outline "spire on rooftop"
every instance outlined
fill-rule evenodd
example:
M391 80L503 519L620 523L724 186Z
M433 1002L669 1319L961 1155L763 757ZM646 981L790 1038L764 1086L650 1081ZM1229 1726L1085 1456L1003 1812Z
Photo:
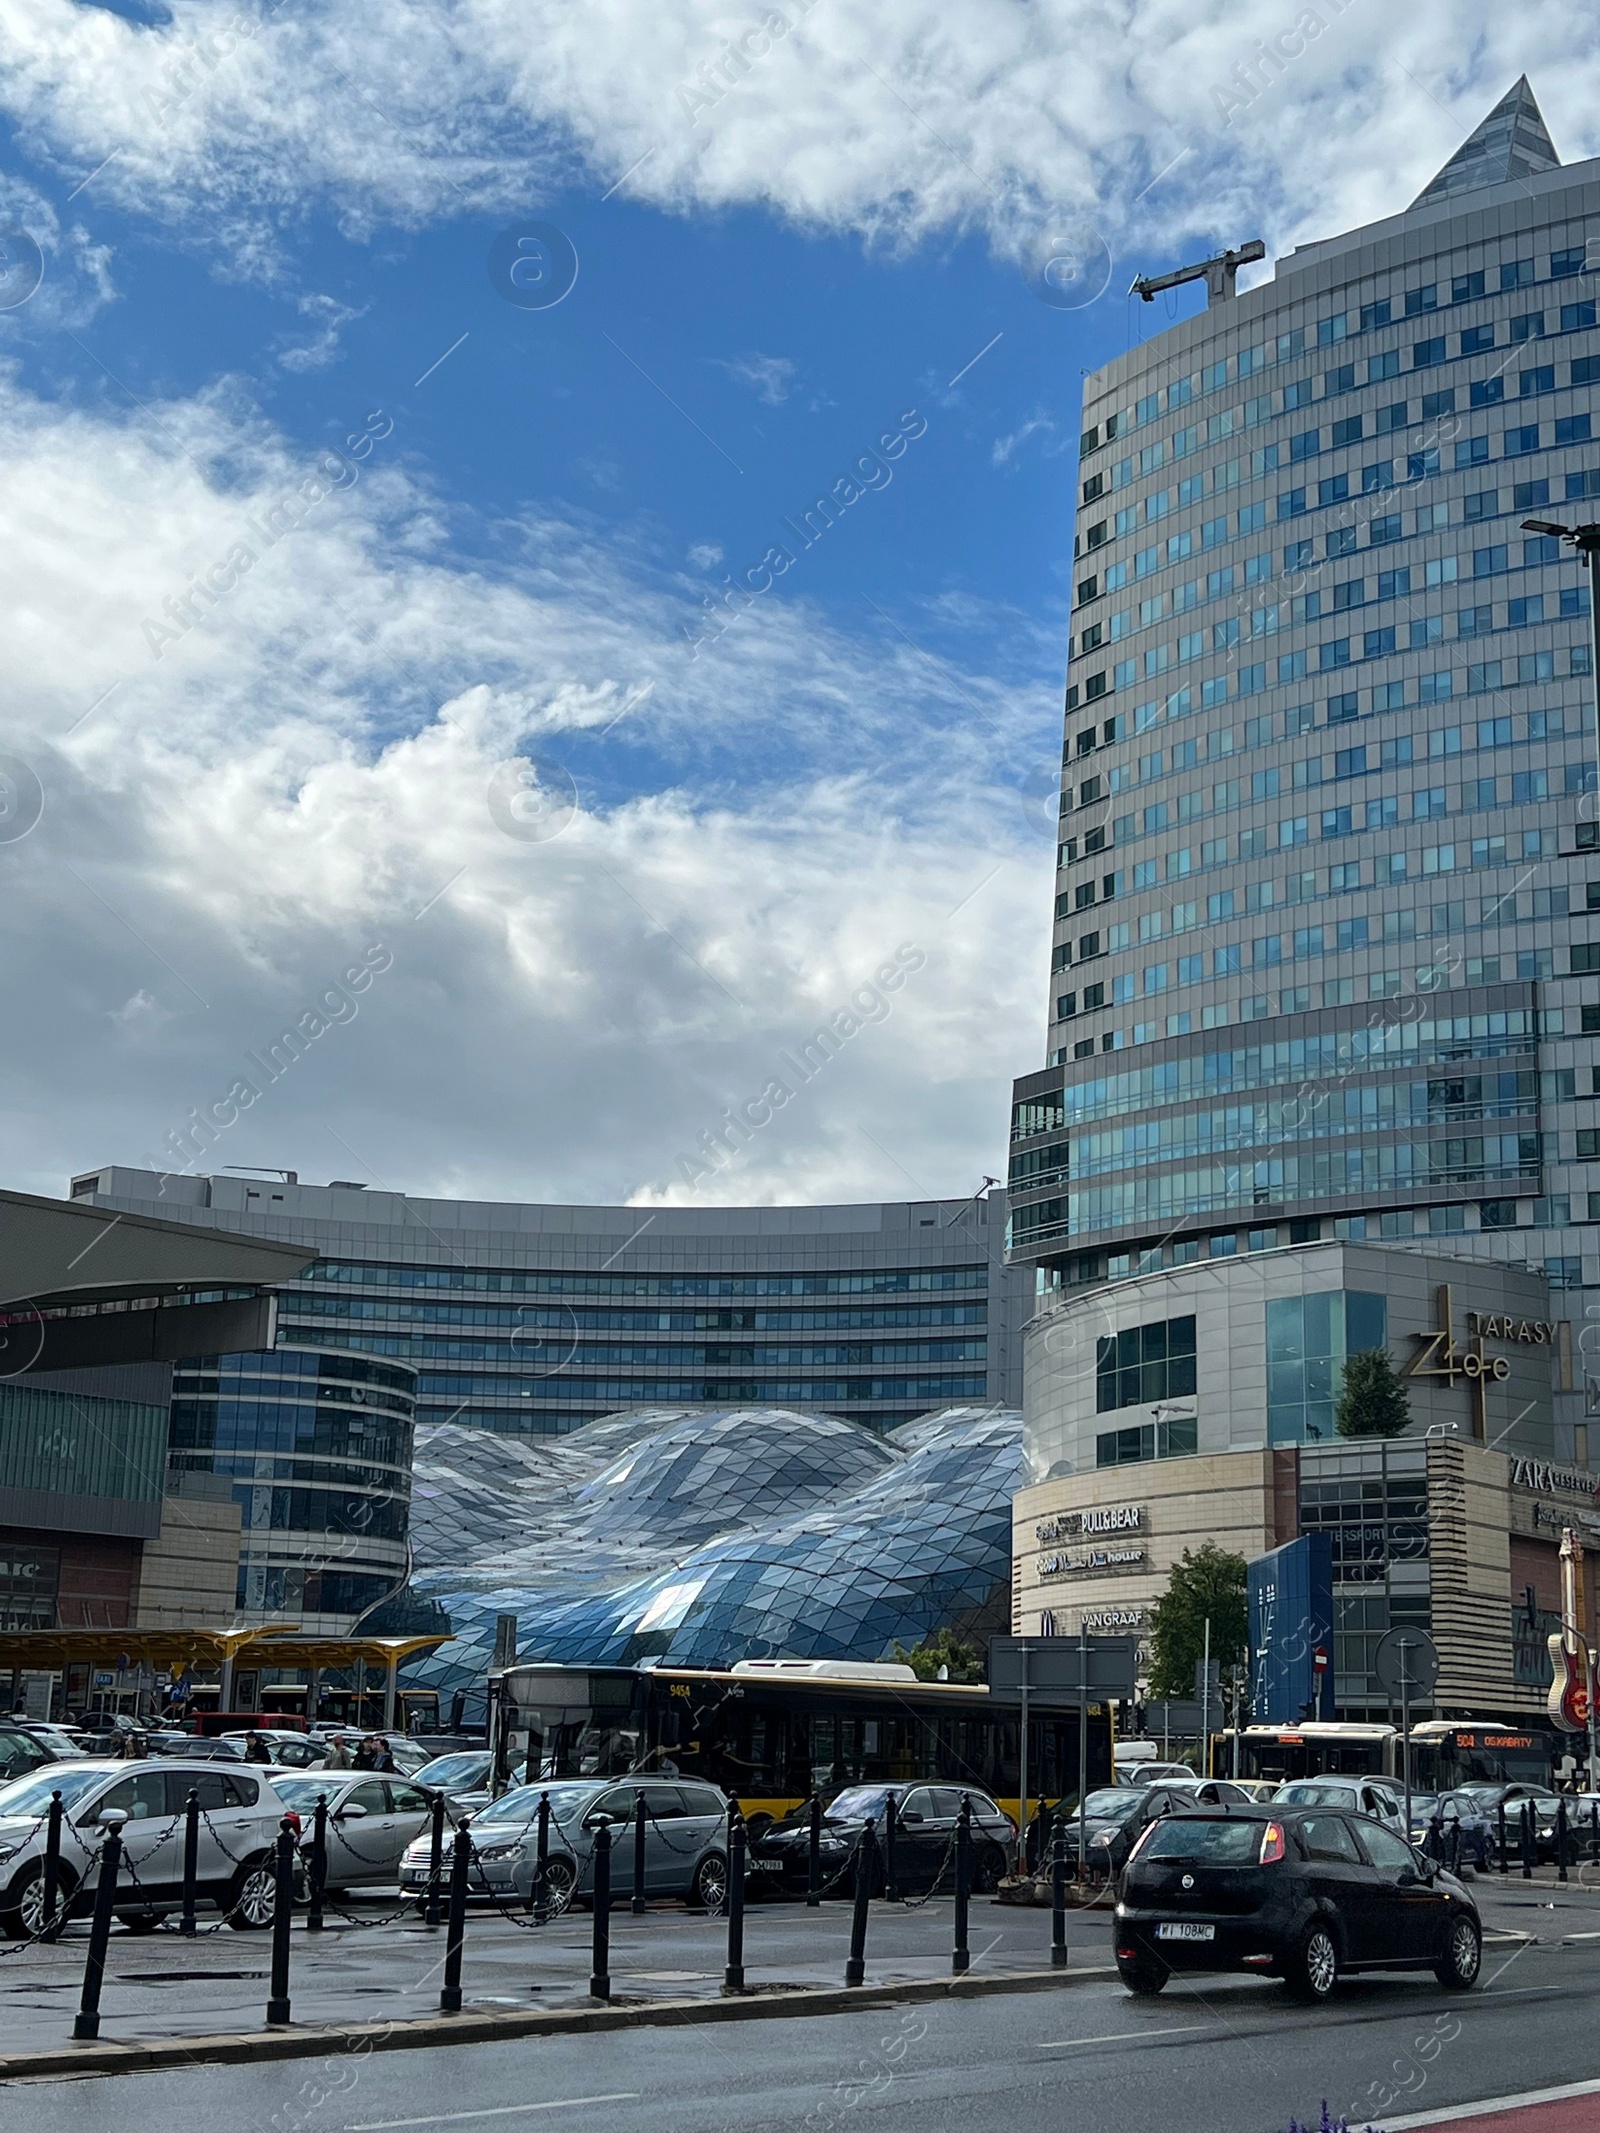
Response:
M1475 190L1520 179L1561 167L1528 79L1524 74L1479 124L1414 201L1413 208L1429 205Z

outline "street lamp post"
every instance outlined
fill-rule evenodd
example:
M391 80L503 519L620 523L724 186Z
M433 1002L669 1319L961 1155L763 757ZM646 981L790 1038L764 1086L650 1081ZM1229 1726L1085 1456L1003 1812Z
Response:
M1589 577L1591 633L1591 689L1595 696L1595 732L1590 736L1600 762L1600 597L1600 522L1570 527L1551 521L1530 519L1521 522L1522 529L1561 540L1573 546L1582 559Z

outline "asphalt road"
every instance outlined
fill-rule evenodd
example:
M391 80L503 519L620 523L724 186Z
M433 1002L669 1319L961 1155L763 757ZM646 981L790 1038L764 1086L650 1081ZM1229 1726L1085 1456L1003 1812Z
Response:
M549 2126L583 2126L604 2133L821 2133L870 2125L875 2133L1052 2133L1157 2127L1177 2133L1284 2133L1292 2116L1315 2123L1323 2098L1360 2128L1408 2113L1594 2077L1600 2070L1600 1939L1562 1945L1554 1940L1491 1949L1484 1988L1467 1997L1443 1994L1430 1979L1364 1979L1342 1984L1332 2005L1312 2013L1294 2006L1269 1980L1227 1979L1171 1988L1156 2002L1134 2002L1113 1984L968 2002L878 2007L847 2016L545 2039L489 2046L16 2085L6 2099L30 2133L98 2133L108 2126L162 2133L175 2126L222 2126L230 2133L506 2133Z

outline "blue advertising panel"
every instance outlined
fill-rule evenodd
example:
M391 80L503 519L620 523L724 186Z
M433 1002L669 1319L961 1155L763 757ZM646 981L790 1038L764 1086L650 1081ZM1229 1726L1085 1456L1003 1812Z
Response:
M1331 1541L1326 1533L1307 1534L1248 1563L1249 1632L1252 1668L1251 1714L1255 1723L1280 1724L1333 1717L1333 1623Z

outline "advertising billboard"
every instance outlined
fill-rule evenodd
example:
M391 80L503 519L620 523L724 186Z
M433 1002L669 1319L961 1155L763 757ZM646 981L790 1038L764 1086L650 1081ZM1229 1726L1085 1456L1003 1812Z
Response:
M1305 1535L1248 1563L1249 1634L1251 1657L1251 1714L1255 1723L1287 1723L1333 1717L1333 1622L1331 1542L1326 1533Z

